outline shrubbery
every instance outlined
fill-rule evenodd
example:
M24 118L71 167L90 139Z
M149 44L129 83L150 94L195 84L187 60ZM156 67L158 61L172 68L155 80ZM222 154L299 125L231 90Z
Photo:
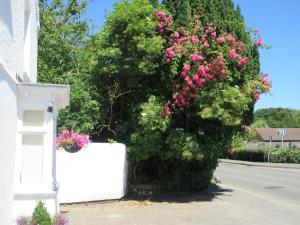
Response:
M68 225L69 223L69 219L61 215L56 215L53 219L51 216L44 205L45 204L41 201L40 200L37 204L31 217L19 217L16 221L17 225Z
M180 5L175 11L170 5L152 4L147 0L135 0L131 1L121 1L115 5L114 9L106 18L106 23L101 31L95 35L89 46L91 53L90 61L93 62L93 73L97 74L96 84L103 99L100 105L106 106L105 119L100 126L100 134L127 144L133 166L134 176L130 177L132 182L156 183L160 189L167 191L177 190L198 190L208 185L221 153L231 146L232 137L250 123L254 105L260 94L268 91L270 84L259 69L258 47L262 44L251 39L252 35L256 37L257 33L246 30L243 19L230 0L226 6L226 11L232 14L222 13L223 17L215 9L223 9L224 1L217 1L213 4L203 1L201 8L181 16L181 21L186 16L183 27L176 19L178 12L182 12ZM212 9L208 16L202 9ZM235 26L229 26L234 20Z
M269 162L274 163L300 163L300 150L298 149L291 149L287 148L281 149L275 148L271 149L267 148L260 148L256 149L238 149L232 152L228 156L229 159L248 161L257 162L267 162L268 160L268 153L269 155Z
M79 17L86 4L76 4L72 0L65 8L62 0L57 0L48 7L44 6L42 22L47 25L41 34L41 43L39 68L41 72L40 81L73 83L69 114L65 109L60 113L59 122L60 127L89 132L95 140L111 139L127 144L134 172L131 181L138 182L156 183L162 190L198 190L208 185L220 155L230 147L234 136L245 129L252 121L254 105L261 94L269 90L270 84L260 70L258 48L262 46L262 41L257 32L246 29L240 10L235 8L232 0L198 1L169 1L160 4L156 1L143 0L121 1L114 5L114 9L107 15L105 24L99 32L85 38L85 29L78 33L78 26L87 27ZM61 46L59 54L54 53L49 43ZM61 58L66 68L57 65L57 58ZM67 21L66 26L58 26L63 18ZM77 37L72 44L72 33Z

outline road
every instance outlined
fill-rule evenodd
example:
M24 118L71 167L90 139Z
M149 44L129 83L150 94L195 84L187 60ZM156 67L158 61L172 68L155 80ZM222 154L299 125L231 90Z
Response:
M101 204L102 203L83 204L60 207L61 209L70 219L70 225L300 225L300 169L283 169L252 167L220 163L214 175L222 182L219 186L213 185L205 192L196 194L171 196L153 198L141 201L136 199L127 199L120 201Z
M252 212L254 218L259 218L263 221L269 221L269 224L275 225L276 224L289 224L293 225L300 224L300 169L290 169L274 168L237 165L225 163L220 163L214 175L222 182L221 186L233 190L232 198L226 200L236 204L240 204L239 208L249 208L249 212Z

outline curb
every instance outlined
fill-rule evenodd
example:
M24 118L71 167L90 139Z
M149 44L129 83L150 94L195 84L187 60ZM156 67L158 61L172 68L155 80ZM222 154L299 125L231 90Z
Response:
M248 166L265 167L274 168L291 169L300 169L300 164L282 163L268 163L254 162L244 161L236 160L220 159L219 162L224 163L230 164L243 165Z

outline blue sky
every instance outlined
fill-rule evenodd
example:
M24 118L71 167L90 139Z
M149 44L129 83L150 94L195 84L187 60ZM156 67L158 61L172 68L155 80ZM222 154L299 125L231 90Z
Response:
M234 0L235 3L240 5L243 14L245 18L246 24L253 28L259 29L263 39L264 43L268 44L273 47L269 50L261 50L261 70L270 74L273 85L271 94L263 95L256 105L256 109L262 108L279 107L300 109L300 73L298 67L300 67L300 0L289 0L285 1L273 0ZM94 25L104 25L105 13L113 9L113 4L120 0L90 0L87 12L87 18L93 20Z

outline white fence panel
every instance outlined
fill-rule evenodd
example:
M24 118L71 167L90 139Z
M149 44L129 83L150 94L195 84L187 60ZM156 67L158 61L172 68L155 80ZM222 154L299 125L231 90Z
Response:
M57 151L57 177L59 184L59 203L69 203L116 199L120 199L126 194L127 174L126 146L118 143L114 144L104 143L92 143L86 148L76 153L70 153L63 151Z

